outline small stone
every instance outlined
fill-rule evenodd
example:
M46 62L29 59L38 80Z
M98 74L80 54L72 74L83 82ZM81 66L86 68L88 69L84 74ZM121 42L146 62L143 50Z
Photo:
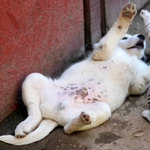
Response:
M130 105L130 102L127 102L125 103L126 107Z
M144 130L139 130L135 132L134 131L133 136L137 137L145 135L144 134Z

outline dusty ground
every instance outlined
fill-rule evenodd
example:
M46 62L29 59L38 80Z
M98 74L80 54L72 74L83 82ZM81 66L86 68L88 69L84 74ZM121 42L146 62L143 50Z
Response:
M42 140L38 142L25 146L14 146L0 142L0 150L33 150L31 149L38 150L122 150L150 150L150 123L143 119L141 115L142 111L147 108L146 97L146 92L139 96L130 96L126 101L123 106L113 113L112 117L106 122L102 125L94 129L82 132L77 132L70 135L65 135L61 126L57 128L48 136ZM0 134L12 134L15 127L18 123L26 117L25 111L25 107L22 107L7 118L0 124ZM129 33L133 34L137 33L141 33L145 34L143 20L137 15L129 29ZM144 8L150 10L150 4ZM148 44L147 49L150 49L150 44Z

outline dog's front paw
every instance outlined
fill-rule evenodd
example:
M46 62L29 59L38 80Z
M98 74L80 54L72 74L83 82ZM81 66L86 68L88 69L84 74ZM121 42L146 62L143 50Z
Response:
M128 18L128 19L132 20L136 14L137 13L136 9L136 5L133 3L129 2L128 4L123 7L121 11L122 17Z
M145 21L148 19L150 19L150 12L149 12L146 10L141 10L140 15L144 20Z
M150 122L150 110L144 110L142 113L143 118L144 118L148 121Z
M80 116L82 121L86 124L89 124L93 122L95 117L94 116L93 112L91 111L83 111Z
M143 19L144 21L146 34L149 41L150 41L150 12L149 12L146 10L141 10L140 15Z

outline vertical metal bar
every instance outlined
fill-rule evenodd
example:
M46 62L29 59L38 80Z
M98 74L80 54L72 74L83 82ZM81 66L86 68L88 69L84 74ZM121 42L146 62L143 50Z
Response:
M91 50L92 48L92 42L91 35L92 37L91 32L91 17L90 12L91 14L90 9L90 0L83 0L83 4L84 12L83 10L84 14L84 30L85 44L85 50Z
M106 33L106 13L105 4L105 0L100 0L101 14L101 36L103 37Z

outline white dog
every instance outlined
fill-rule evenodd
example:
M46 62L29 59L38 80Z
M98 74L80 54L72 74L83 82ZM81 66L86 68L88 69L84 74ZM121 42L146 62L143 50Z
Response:
M15 136L7 135L0 136L0 140L15 145L25 145L40 140L46 136L58 125L64 126L65 133L69 134L75 131L86 130L98 126L110 118L113 111L120 107L128 95L133 94L140 94L144 92L150 84L150 67L140 60L146 45L144 35L138 34L133 36L129 35L124 36L127 31L130 24L136 13L136 9L134 3L129 3L123 7L116 22L104 38L99 43L90 57L80 62L73 65L63 73L61 77L55 80L44 76L39 73L32 73L26 78L22 86L22 92L24 104L26 105L28 111L28 115L27 119L20 123L15 130Z

